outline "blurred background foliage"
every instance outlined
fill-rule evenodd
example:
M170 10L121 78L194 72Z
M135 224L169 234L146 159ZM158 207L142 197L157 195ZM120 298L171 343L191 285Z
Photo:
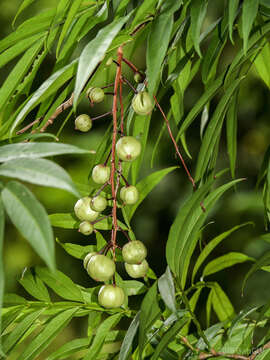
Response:
M265 152L270 142L269 112L270 106L269 90L257 73L253 66L240 89L238 118L239 118L237 167L236 176L246 178L237 188L229 192L220 200L208 219L209 223L203 231L202 244L234 226L251 220L255 225L244 227L234 233L216 249L212 256L216 257L231 251L240 251L254 258L261 256L270 246L259 238L265 231L262 189L255 189L259 169ZM140 206L133 220L132 226L137 238L145 242L149 251L148 259L151 266L159 277L166 269L165 246L169 229L180 205L191 191L191 186L182 168L180 168L168 175ZM212 275L213 280L217 280L229 296L237 312L246 305L256 305L263 304L270 299L269 274L260 270L249 279L244 296L241 296L241 287L243 279L251 264L245 263ZM6 231L5 247L6 291L24 295L24 291L17 282L25 267L34 266L42 262L11 224ZM150 166L152 152L163 121L157 110L152 119L149 140L140 178L157 169L176 165L177 161L173 147L167 134L163 135L153 169ZM60 136L61 142L72 143L86 149L96 149L108 124L109 118L95 122L93 129L87 134L75 133L73 119L69 120ZM49 213L66 212L72 211L76 199L64 191L28 185L45 206ZM56 243L57 263L58 268L72 278L75 282L87 287L92 284L80 261L70 256ZM88 184L89 162L87 157L66 157L60 159L59 163L69 172L75 183ZM12 31L12 20L21 2L20 0L0 0L0 35L1 39ZM185 94L185 113L187 113L203 91L200 73L194 79ZM92 239L79 234L76 230L55 229L55 236L62 242L70 242L83 245ZM200 145L200 119L199 117L187 134L187 142L192 156L196 159L198 149ZM86 101L80 105L78 113L87 113L93 117L110 110L112 98L108 96L105 102L92 108ZM19 17L17 25L33 14L55 5L55 0L40 0L35 2ZM49 76L54 62L54 54L50 54L41 69L36 87ZM140 69L145 70L145 49L144 44L132 57L132 61ZM61 336L72 339L76 331L82 333L81 318L66 329ZM218 166L221 170L229 166L224 134L221 144L221 153ZM223 7L222 2L215 2L205 22L205 26L218 17ZM108 67L104 72L103 78L99 78L94 85L102 86L114 78L115 67ZM235 50L229 45L223 59L224 65L233 58ZM65 117L65 111L57 120L50 131L56 133ZM0 74L0 83L2 84L13 63L3 68ZM132 75L126 66L123 71L130 80ZM165 109L170 105L167 97L162 103ZM187 158L188 165L192 169L195 162ZM203 305L207 295L202 293L200 300ZM204 324L203 306L201 306L201 319ZM210 110L210 115L214 108L214 101ZM91 32L85 40L89 41ZM200 314L200 302L197 309ZM125 49L128 54L128 44Z

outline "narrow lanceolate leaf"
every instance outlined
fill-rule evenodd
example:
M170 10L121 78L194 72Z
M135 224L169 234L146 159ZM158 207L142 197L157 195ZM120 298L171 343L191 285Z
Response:
M11 181L6 186L2 192L2 197L5 208L12 222L26 239L38 254L45 262L50 269L55 270L54 241L52 229L46 212L44 208L27 188L23 185L15 181Z
M228 9L229 17L228 23L229 27L229 34L231 42L234 43L233 38L233 24L237 14L238 4L239 4L239 0L229 0L229 5Z
M136 12L134 19L131 25L131 28L140 23L140 21L146 20L147 16L153 12L157 3L158 3L158 0L150 0L146 1L142 1L141 5Z
M233 317L234 315L234 309L228 297L219 285L218 283L214 283L211 287L212 297L212 305L215 312L220 321L225 321Z
M86 355L83 359L84 360L95 360L100 352L105 341L106 337L111 329L112 328L117 325L120 320L122 316L122 314L116 314L111 316L101 323L101 324L98 328L93 342Z
M35 298L41 301L50 302L50 297L48 291L46 287L42 281L38 276L34 276L31 271L31 270L27 269L27 270L23 272L22 276L19 282L24 288L27 292Z
M5 145L1 147L0 162L4 162L16 159L27 158L40 158L58 155L69 154L75 155L84 154L90 154L91 152L87 150L82 149L73 145L64 144L51 142L42 142L40 143L21 143L11 144Z
M242 19L242 24L243 40L244 52L246 55L248 44L249 34L250 34L252 26L254 22L258 12L259 2L259 0L246 0L243 2Z
M196 51L201 58L202 55L200 49L200 34L202 25L206 15L208 2L207 0L193 0L191 6L190 12L191 18L191 33L194 45L194 47Z
M77 104L80 94L87 82L89 78L99 63L102 59L113 40L118 33L129 18L131 13L125 17L119 19L115 19L112 23L100 30L95 38L89 42L83 50L79 60L78 68L75 86L74 95L74 108L76 108Z
M36 270L37 274L40 278L49 287L57 294L61 297L69 300L83 302L83 298L80 290L78 286L67 276L58 270L53 272L45 268L37 267Z
M247 225L252 225L251 221L240 225L238 225L227 231L219 235L210 241L204 248L200 254L194 266L192 274L192 282L193 282L197 272L201 265L212 251L225 239L231 234L235 231Z
M235 252L231 252L227 254L219 257L218 257L207 264L204 269L203 272L202 276L204 277L210 275L227 268L235 265L236 264L242 263L248 261L254 261L254 259L249 257L246 255L241 253Z
M226 125L227 145L227 149L229 157L230 165L230 167L232 178L235 178L236 156L237 158L237 130L238 120L237 116L238 106L238 91L234 94L226 116Z
M15 178L24 181L39 185L47 186L65 190L71 193L77 197L80 197L80 195L67 172L62 168L58 165L51 161L43 159L30 159L25 158L21 159L17 159L9 161L0 166L0 176Z
M16 21L16 20L21 13L35 1L36 0L23 0L23 1L20 6L13 20L12 24L14 27L14 25Z
M85 256L90 252L92 252L96 250L96 246L94 245L89 245L83 246L71 243L62 243L58 240L56 239L60 246L70 255L78 259L84 259Z
M51 95L53 94L75 75L78 60L76 58L74 61L59 70L48 78L34 93L30 99L21 110L17 116L14 122L10 131L12 133L17 126L21 123L29 112L36 106L47 99Z
M152 22L147 42L147 51L146 58L147 70L148 90L151 96L155 92L157 84L160 78L162 63L166 54L169 43L172 30L173 26L173 14L162 13Z
M168 266L165 272L158 280L158 288L161 295L162 299L166 305L172 312L176 312L175 295L175 290L173 278L169 268Z
M4 233L5 217L4 208L2 203L2 199L0 197L0 308L2 309L3 300L4 290L4 279L5 279L4 275L3 256L3 247ZM2 317L3 316L0 316L0 333L2 329L1 327ZM0 341L0 355L2 355L1 352L1 338Z
M134 318L131 323L126 333L123 341L121 347L119 355L119 360L127 360L129 357L130 352L132 348L132 343L135 336L138 330L139 325L140 311L139 311Z
M90 336L89 338L80 338L69 341L71 342L66 343L51 354L46 358L46 360L50 360L67 359L69 356L86 349L89 345L91 340Z
M66 327L75 314L78 308L72 308L74 309L69 309L52 318L52 319L46 326L43 331L38 334L25 349L23 353L20 356L20 360L32 360L37 358L37 357L51 342L59 333L62 329Z
M270 66L268 60L270 57L270 46L269 42L267 42L261 51L255 58L254 63L257 71L262 80L263 80L268 87L269 89L270 87Z

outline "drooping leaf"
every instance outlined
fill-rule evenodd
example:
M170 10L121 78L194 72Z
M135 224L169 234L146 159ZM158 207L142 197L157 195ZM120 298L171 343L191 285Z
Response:
M230 162L230 166L232 178L235 178L236 157L237 155L237 130L238 120L237 116L238 106L238 91L236 91L231 102L231 104L227 112L226 117L226 125L227 145L227 149L229 157Z
M212 305L214 310L220 321L225 321L233 317L234 313L234 309L228 297L222 289L218 283L215 283L211 285L212 293Z
M161 295L162 299L166 305L172 312L176 312L175 295L175 291L173 279L169 268L168 266L165 272L158 280L158 288Z
M34 276L31 271L27 269L27 270L23 272L22 276L19 281L19 282L30 295L41 301L48 302L50 302L50 297L48 291L46 287L42 281L38 276Z
M130 351L132 347L132 343L137 332L139 325L140 311L139 311L134 318L130 324L130 325L126 333L123 341L121 347L119 355L119 360L127 360L129 356Z
M84 259L85 256L90 252L92 252L96 250L96 246L94 245L88 245L84 246L76 244L68 243L62 243L58 240L56 239L57 241L64 250L70 255L78 259Z
M129 296L138 295L146 292L147 290L147 288L142 282L134 280L124 280L121 285L124 289L128 297Z
M159 0L150 0L148 1L143 1L141 4L141 5L136 12L134 19L131 25L131 28L136 27L134 26L141 22L139 21L147 20L147 16L153 12L155 8L155 6L158 1Z
M6 186L2 192L2 199L6 210L12 222L26 239L42 259L43 259L50 269L55 270L54 245L54 241L52 229L46 212L44 208L27 188L23 185L15 181L11 181Z
M36 0L23 0L23 1L20 6L13 20L12 25L13 27L14 25L16 21L16 20L21 13L35 1Z
M248 44L249 35L253 24L253 22L254 22L258 12L259 2L259 0L246 0L243 2L242 19L242 24L243 40L243 44L244 52L246 55Z
M234 44L233 37L233 27L234 21L237 15L237 11L239 2L239 0L229 0L228 9L229 18L228 22L229 30L229 34L231 42Z
M200 34L202 25L206 15L207 10L208 2L207 0L193 0L191 6L190 10L191 20L191 33L194 45L194 47L196 51L200 57L202 56L200 48Z
M87 349L90 343L91 339L91 338L87 337L89 338L80 338L72 340L67 343L66 343L59 348L47 357L47 360L51 360L66 359L70 356L80 351Z
M5 277L4 276L3 255L3 245L4 235L5 217L4 208L2 203L2 199L0 197L0 308L2 309L4 290ZM0 333L2 330L2 316L0 316ZM2 348L1 343L1 339L0 341L0 356L1 354Z
M270 46L268 41L258 55L257 54L254 60L254 63L257 71L262 80L263 80L268 87L269 89L270 87L270 68L268 60L270 56Z
M2 176L19 179L23 181L29 182L34 184L62 189L67 191L79 198L80 195L67 172L63 168L51 161L43 159L32 159L24 158L22 159L17 159L6 162L0 166L0 176Z

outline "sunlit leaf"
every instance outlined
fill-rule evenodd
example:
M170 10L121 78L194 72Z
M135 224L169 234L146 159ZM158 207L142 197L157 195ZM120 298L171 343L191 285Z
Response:
M212 304L213 308L217 315L220 321L224 321L229 319L233 317L234 313L234 309L228 297L222 289L218 283L214 283L211 287L212 291Z
M4 275L3 256L3 245L4 235L5 217L4 208L2 203L2 199L0 197L0 308L2 309L3 300L4 290L5 279ZM2 316L0 316L0 333L2 329ZM1 341L0 342L0 355L2 350Z
M191 6L190 10L191 18L191 32L194 45L194 47L196 51L200 57L202 56L200 48L200 34L202 25L206 15L207 10L208 2L207 0L193 0Z
M246 0L243 2L242 19L242 24L243 40L244 44L243 45L244 49L244 53L246 54L248 46L248 42L249 36L253 23L255 20L257 15L259 4L259 0Z
M48 291L46 287L42 281L38 276L34 276L31 271L32 270L27 270L23 272L22 276L19 281L19 282L30 295L41 301L50 302L50 297Z
M79 338L70 341L66 343L59 348L51 354L48 356L46 360L50 360L67 359L67 357L76 353L83 350L87 349L91 341L91 338Z
M234 43L233 38L233 26L235 18L236 18L239 1L240 0L229 0L228 9L229 15L229 19L228 23L229 27L229 34L231 42Z

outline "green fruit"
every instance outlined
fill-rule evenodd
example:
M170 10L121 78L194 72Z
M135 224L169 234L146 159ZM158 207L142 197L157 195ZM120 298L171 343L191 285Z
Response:
M139 193L136 187L131 185L129 186L128 186L121 188L120 193L120 197L122 201L126 204L130 205L134 204L138 201L139 197Z
M91 252L87 254L84 259L83 264L85 269L87 270L87 266L89 261L92 256L98 254L95 252Z
M87 95L91 101L91 102L95 103L99 103L103 101L105 96L103 89L96 87L90 87L87 91Z
M124 302L125 296L123 289L117 286L113 285L103 285L100 289L98 295L98 301L100 305L106 308L116 308L122 306Z
M122 249L122 254L124 261L128 264L140 264L146 258L147 254L147 250L145 246L141 241L137 240L133 241L131 241L124 245Z
M93 197L90 205L93 210L95 211L102 212L107 206L107 199L104 197L100 195Z
M152 111L154 107L154 103L149 94L145 91L142 91L135 95L135 96L132 101L132 106L134 111L139 115L147 115Z
M141 151L141 144L136 138L129 136L124 136L117 141L116 146L116 151L118 156L121 160L130 162L134 160L140 155Z
M92 122L91 118L87 115L86 114L82 114L77 117L76 116L75 123L75 129L80 131L85 132L89 131L92 127Z
M143 78L139 72L136 72L134 75L134 81L137 83L141 83L143 80Z
M80 223L79 228L80 233L82 233L84 235L89 235L93 232L94 228L92 224L91 223L87 221L82 221L84 222Z
M115 263L109 258L104 255L98 254L91 257L88 263L87 270L88 273L94 280L99 281L106 281L110 279L111 279L115 272Z
M131 264L125 263L125 268L129 276L133 278L137 278L144 277L147 273L149 266L146 260L143 260L141 264Z
M85 221L91 221L89 222L96 220L99 214L99 212L97 212L91 209L90 204L90 203L92 199L91 197L83 197L77 201L74 207L74 210L75 214L80 220Z
M99 184L103 184L107 182L110 178L110 167L102 164L99 164L95 166L92 171L92 178L95 183Z

